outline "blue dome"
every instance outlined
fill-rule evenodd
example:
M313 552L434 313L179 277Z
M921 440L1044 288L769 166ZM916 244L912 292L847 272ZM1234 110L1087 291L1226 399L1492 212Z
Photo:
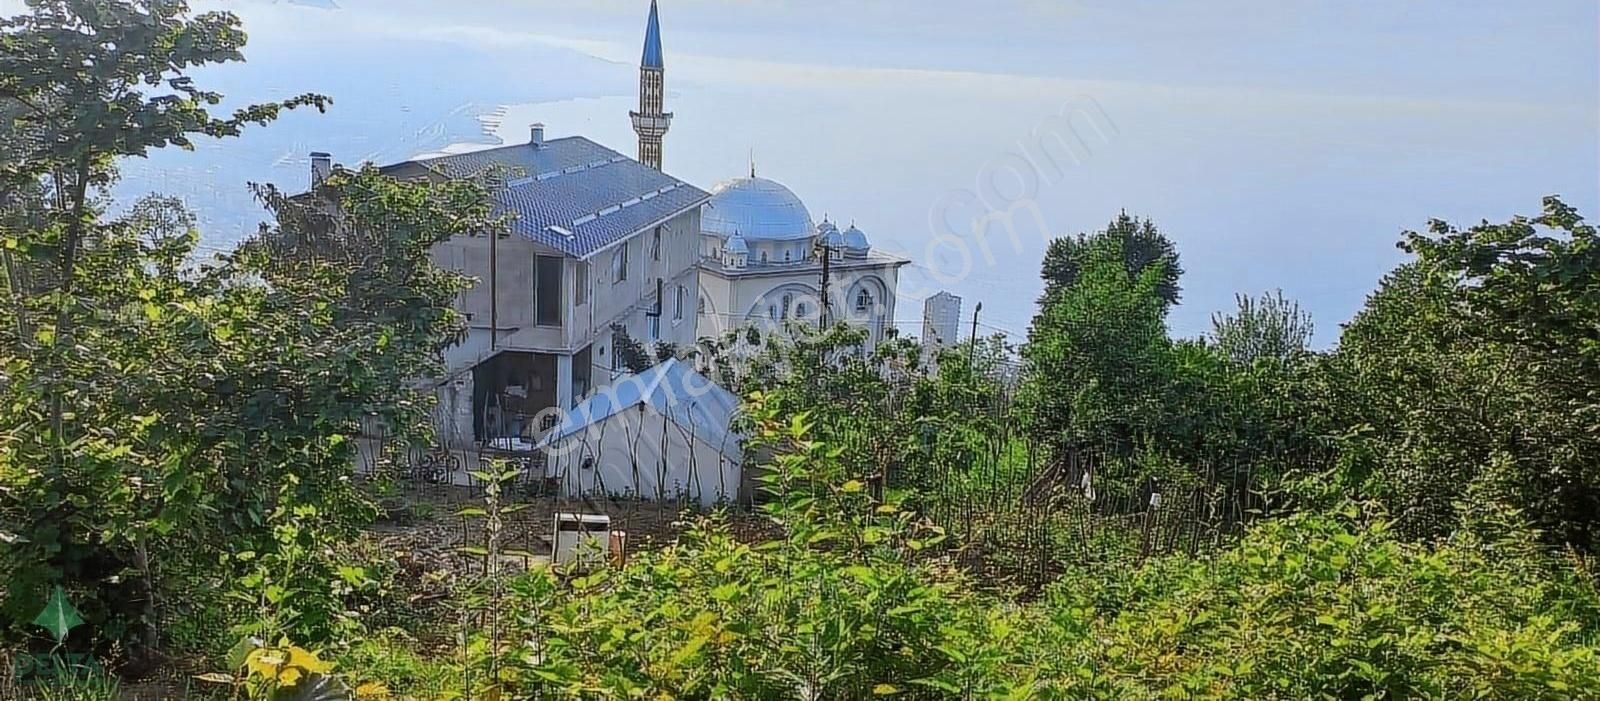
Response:
M723 243L722 249L730 253L743 254L748 254L749 250L744 237L737 231Z
M722 182L712 189L712 197L702 215L702 231L726 239L737 233L750 241L787 241L806 240L815 235L811 218L803 202L788 188L774 181L756 177L741 177Z
M870 248L870 244L865 234L859 229L852 224L842 235L844 247L856 251L865 251Z
M845 244L843 235L833 223L825 219L822 223L818 225L817 232L821 245L827 246L836 249L843 248Z

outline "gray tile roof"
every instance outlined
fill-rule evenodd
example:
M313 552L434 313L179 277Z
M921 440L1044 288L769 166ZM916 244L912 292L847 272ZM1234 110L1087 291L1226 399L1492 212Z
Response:
M473 177L499 165L505 169L506 186L494 194L500 211L516 214L511 231L575 257L584 257L627 236L706 202L710 194L580 136L547 140L539 148L527 143L418 160L417 164L448 178Z

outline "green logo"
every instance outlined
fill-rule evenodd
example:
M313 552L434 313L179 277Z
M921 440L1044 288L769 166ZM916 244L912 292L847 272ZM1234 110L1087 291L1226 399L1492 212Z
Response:
M57 585L44 609L34 618L33 623L48 630L55 638L58 644L63 642L71 629L85 623L80 614L67 599L64 591L61 586Z

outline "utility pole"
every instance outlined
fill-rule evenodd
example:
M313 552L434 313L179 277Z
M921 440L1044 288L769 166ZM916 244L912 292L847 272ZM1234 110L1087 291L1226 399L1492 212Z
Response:
M497 259L497 246L498 232L491 231L489 245L489 267L490 317L489 321L490 339L490 347L492 351L497 348L498 335L497 328L497 274L498 270Z
M822 263L820 289L821 301L819 312L819 329L826 330L831 304L829 291L830 275L830 263L832 247L819 241L818 246L822 253Z
M973 372L975 369L974 365L975 361L976 337L978 325L978 315L982 308L982 303L980 300L975 306L973 314L972 328L971 337L969 345L969 372Z

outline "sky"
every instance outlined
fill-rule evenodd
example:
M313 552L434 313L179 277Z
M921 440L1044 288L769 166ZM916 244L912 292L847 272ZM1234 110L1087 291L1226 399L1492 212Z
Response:
M942 288L983 304L981 330L1022 336L1034 310L1040 259L1048 238L1101 228L1120 211L1151 218L1178 246L1185 270L1183 300L1169 320L1175 336L1203 335L1215 311L1231 309L1234 294L1281 289L1314 315L1317 345L1329 346L1385 272L1405 259L1393 243L1436 217L1463 224L1537 212L1541 197L1556 193L1592 217L1600 207L1600 3L1584 0L1422 2L1418 0L1103 0L660 0L669 108L676 116L665 146L667 172L704 188L747 171L752 152L760 174L791 186L818 218L856 222L878 246L908 256L896 317L910 334L920 333L920 298ZM241 138L125 164L119 197L158 189L183 196L200 212L209 245L225 247L261 220L244 182L302 185L309 150L330 151L339 162L389 162L453 146L524 140L529 122L544 121L551 137L579 133L630 155L635 148L626 113L633 105L647 0L204 0L194 7L236 11L250 36L246 64L206 69L199 77L242 104L314 90L334 97L328 115L296 114ZM0 12L15 12L19 1L0 0Z

